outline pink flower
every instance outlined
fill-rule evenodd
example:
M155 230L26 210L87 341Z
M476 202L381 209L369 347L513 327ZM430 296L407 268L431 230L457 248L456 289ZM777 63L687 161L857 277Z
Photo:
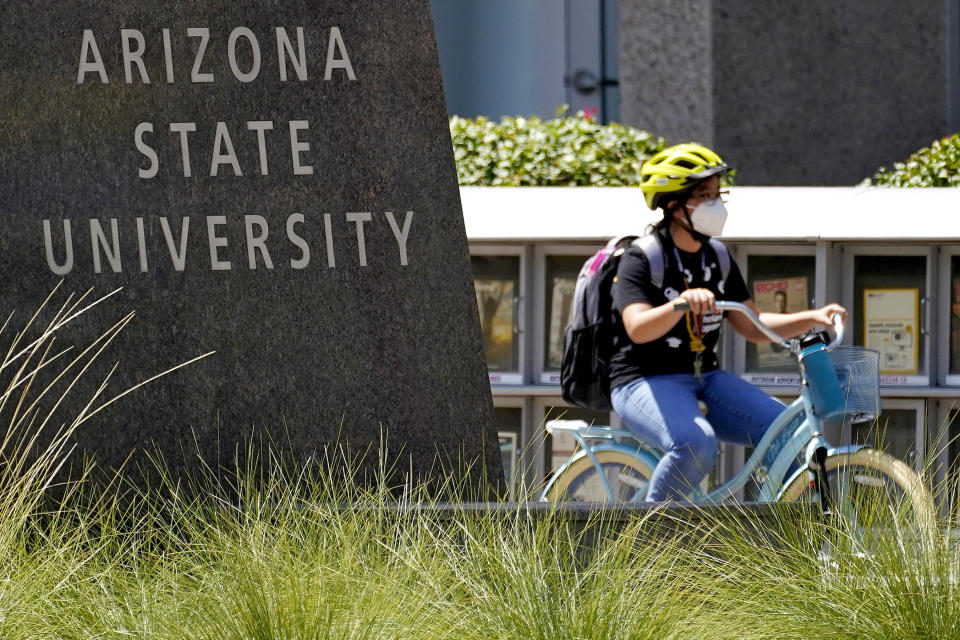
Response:
M598 109L596 108L585 108L584 111L584 119L589 121L592 120L597 113Z

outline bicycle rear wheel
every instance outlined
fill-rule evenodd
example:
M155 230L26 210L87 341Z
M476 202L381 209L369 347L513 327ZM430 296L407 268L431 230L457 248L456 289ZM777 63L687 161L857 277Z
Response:
M622 451L610 450L603 450L594 452L613 495L615 503L636 503L644 500L653 469L634 456ZM554 479L546 494L547 500L551 502L609 502L610 498L596 467L587 455L575 460Z
M853 452L837 454L827 457L826 467L833 511L845 525L856 531L861 542L873 541L868 546L878 543L880 538L893 532L905 533L911 531L918 535L931 531L935 520L935 510L932 497L917 474L900 460L874 449L861 449ZM796 477L783 494L782 500L786 502L806 501L819 503L819 497L812 491L806 472Z

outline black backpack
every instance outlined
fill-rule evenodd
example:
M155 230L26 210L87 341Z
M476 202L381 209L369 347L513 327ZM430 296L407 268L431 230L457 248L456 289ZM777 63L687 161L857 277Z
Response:
M609 363L612 354L614 333L617 329L617 322L612 309L612 288L621 256L631 244L641 249L648 259L652 284L659 289L663 287L664 265L663 249L655 233L641 237L633 236L619 236L611 239L606 245L584 263L576 282L573 306L573 319L565 330L560 379L563 400L573 405L601 411L611 411L610 396ZM728 248L721 242L711 238L710 243L717 255L723 279L730 273L730 259Z

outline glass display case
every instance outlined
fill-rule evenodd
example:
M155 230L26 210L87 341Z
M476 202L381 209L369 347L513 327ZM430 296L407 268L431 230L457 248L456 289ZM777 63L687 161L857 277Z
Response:
M497 406L494 410L504 474L509 500L517 500L517 492L522 476L521 460L523 413L522 408Z
M851 251L852 273L851 285L852 343L879 351L881 384L901 386L929 384L926 319L929 296L928 292L927 255L870 252L866 248Z
M960 385L960 255L951 255L949 259L949 278L944 278L949 287L948 312L949 318L945 324L949 332L947 341L949 352L947 360L948 366L947 384Z
M791 313L813 308L814 302L816 260L814 255L782 255L749 253L746 260L746 276L748 289L752 299L761 312ZM756 343L746 342L744 369L748 379L755 384L767 386L795 386L800 383L796 359L786 350L769 343Z
M913 468L920 470L924 456L924 404L922 400L902 399L888 399L883 402L881 415L874 421L850 425L850 444L863 444L883 451L905 462Z
M482 337L491 384L519 384L523 383L520 322L521 278L521 257L517 255L475 255L471 257L474 280L474 286L479 313Z
M542 310L542 319L544 331L540 344L543 354L540 360L541 372L540 379L542 383L559 384L559 373L562 361L565 329L573 318L573 300L577 277L589 254L576 254L574 255L547 255L543 257L544 273L543 288L541 292L544 303Z

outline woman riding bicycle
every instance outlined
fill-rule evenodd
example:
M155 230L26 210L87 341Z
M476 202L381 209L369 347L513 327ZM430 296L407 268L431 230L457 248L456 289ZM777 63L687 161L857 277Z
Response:
M716 153L698 144L688 143L667 148L643 164L641 188L650 209L660 209L664 217L651 230L661 245L664 264L662 287L652 283L649 259L642 249L632 246L621 257L613 290L614 309L622 321L616 336L610 366L612 405L630 431L665 452L652 476L646 500L681 499L707 475L717 457L717 439L742 445L755 445L784 405L738 377L718 369L715 349L724 315L715 308L716 299L743 303L757 313L738 267L731 259L729 272L724 273L717 251L727 251L722 245L711 245L710 238L721 233L726 217L719 178L730 170ZM827 325L835 312L846 318L846 310L838 304L829 304L818 309L792 313L759 313L761 321L785 337L795 337L820 324ZM768 341L748 319L735 313L728 318L735 330L754 343ZM690 305L688 313L674 307L680 300ZM704 415L698 401L707 407Z

